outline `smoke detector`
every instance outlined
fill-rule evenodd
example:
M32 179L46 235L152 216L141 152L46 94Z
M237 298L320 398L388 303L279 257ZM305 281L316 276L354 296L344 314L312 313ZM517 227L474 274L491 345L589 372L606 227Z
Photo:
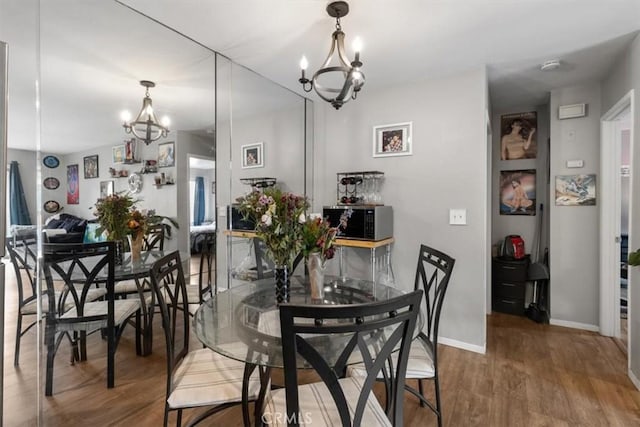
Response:
M551 59L553 60L548 60L543 63L540 68L543 71L550 71L558 69L560 66L560 60L556 59Z

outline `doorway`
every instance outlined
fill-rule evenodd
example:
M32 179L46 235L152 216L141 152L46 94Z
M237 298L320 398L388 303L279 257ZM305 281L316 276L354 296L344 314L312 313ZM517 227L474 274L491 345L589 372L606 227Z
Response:
M630 179L633 169L632 159L633 111L633 90L621 98L601 119L601 199L600 209L601 227L600 242L601 246L600 267L600 331L602 335L619 338L625 347L629 344L630 332L626 320L626 313L631 308L623 306L625 301L629 301L626 283L626 257L628 250L628 244L632 232L629 221L632 214L630 184Z
M216 208L216 179L215 160L211 158L200 156L188 155L189 169L189 230L189 245L192 259L190 267L191 275L194 276L199 273L200 254L207 233L215 233L216 227L215 218ZM192 277L191 283L197 282L197 277Z

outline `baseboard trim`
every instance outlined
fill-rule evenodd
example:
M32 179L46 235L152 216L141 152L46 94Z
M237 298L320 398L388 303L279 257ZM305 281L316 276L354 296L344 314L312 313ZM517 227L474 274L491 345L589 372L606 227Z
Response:
M550 324L553 325L571 328L585 330L595 332L599 332L599 327L596 325L587 324L576 322L562 320L550 318Z
M482 346L474 345L464 342L456 340L443 337L438 337L438 343L461 349L470 351L482 354L486 354L486 344Z
M632 382L639 391L640 389L640 380L636 377L631 369L629 369L628 374Z

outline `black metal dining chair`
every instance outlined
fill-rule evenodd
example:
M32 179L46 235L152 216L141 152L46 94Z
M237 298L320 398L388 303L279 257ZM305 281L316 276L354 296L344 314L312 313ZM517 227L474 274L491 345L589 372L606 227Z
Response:
M37 241L35 233L18 236L8 237L6 241L6 246L15 274L18 292L18 309L16 327L16 335L14 359L14 366L19 366L19 360L21 339L40 319L36 318L38 311L38 304L36 282L36 268L37 262L36 247ZM23 316L35 317L23 330ZM46 313L48 309L48 300L42 304L42 312Z
M423 329L411 343L405 379L418 381L418 390L405 383L405 390L418 398L421 406L428 406L437 416L438 426L442 426L442 413L438 369L438 333L440 316L446 292L455 263L453 258L442 252L422 244L419 253L416 271L414 289L424 291L424 298L421 303L421 310L420 315L424 321L425 325ZM386 409L390 409L390 397L394 392L390 383L393 379L393 373L386 376L379 375L378 380L385 381L387 398ZM435 402L430 401L425 397L423 380L433 380L434 384ZM349 375L362 375L365 370L361 364L349 368ZM397 356L393 354L390 365L397 365Z
M226 408L243 403L243 381L245 374L245 363L228 358L205 348L189 352L190 330L190 318L188 307L187 291L180 254L176 251L156 261L151 271L151 285L160 308L166 344L167 374L167 382L164 415L164 427L168 425L169 411L177 411L177 425L181 426L183 409L207 407L209 408L189 421L189 425L194 425L209 416ZM258 399L260 389L260 379L257 372L247 379L246 402ZM247 405L243 405L243 416L246 424L249 418Z
M301 424L317 426L367 426L403 426L403 395L395 392L391 397L392 411L387 415L373 394L372 389L379 373L384 369L388 359L394 351L399 352L394 374L394 387L403 389L410 342L413 335L422 295L422 290L418 290L384 301L347 305L300 305L280 304L280 321L284 367L285 389L271 391L267 397L263 418L268 424L276 426L282 425L297 426ZM298 385L299 356L315 369L323 382ZM360 354L366 369L363 375L345 377L346 365L353 359L356 349ZM330 345L338 334L342 338L347 337L346 344L333 354L335 360L328 361L319 350L322 346Z
M143 238L143 244L142 251L159 250L164 250L165 232L165 224L156 224L148 227L147 232Z
M50 302L46 318L45 335L44 339L47 350L45 395L51 396L53 391L53 374L55 356L63 339L67 337L72 346L72 362L86 360L86 341L87 335L97 331L104 331L107 343L107 385L110 389L115 383L115 352L122 333L130 318L135 315L136 319L136 326L139 326L140 310L140 301L136 299L114 300L114 286L115 246L114 241L88 244L43 244L43 266L47 297ZM91 295L97 291L104 294L103 300L92 300Z

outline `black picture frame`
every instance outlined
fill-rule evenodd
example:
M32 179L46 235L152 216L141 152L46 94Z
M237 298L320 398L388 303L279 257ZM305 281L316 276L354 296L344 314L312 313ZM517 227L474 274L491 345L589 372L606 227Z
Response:
M84 157L84 178L86 179L99 178L99 159L98 155L92 155Z

